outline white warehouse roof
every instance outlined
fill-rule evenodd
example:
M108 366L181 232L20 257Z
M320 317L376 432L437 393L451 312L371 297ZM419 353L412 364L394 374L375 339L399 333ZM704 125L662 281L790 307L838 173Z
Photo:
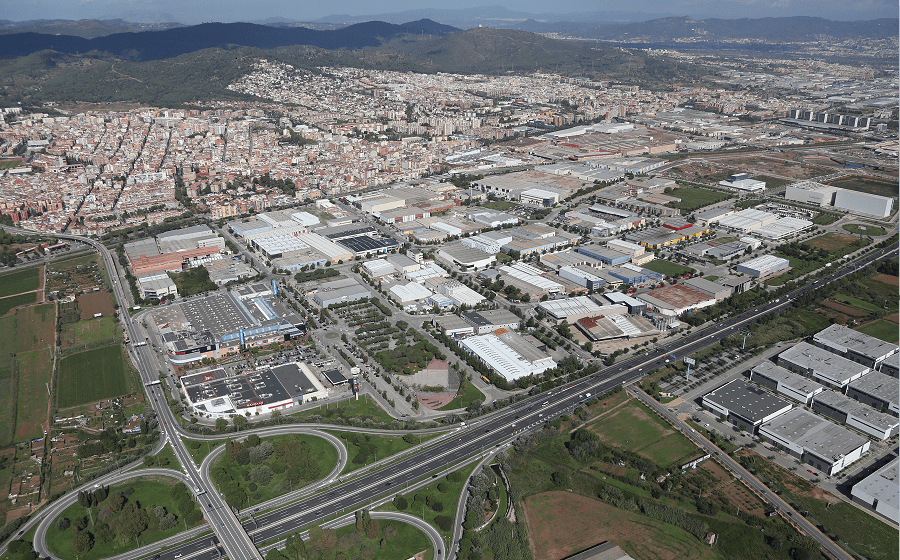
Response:
M548 357L536 363L532 363L510 347L493 333L465 338L461 344L477 356L496 372L501 375L509 382L519 378L542 373L547 370L556 367L557 363Z

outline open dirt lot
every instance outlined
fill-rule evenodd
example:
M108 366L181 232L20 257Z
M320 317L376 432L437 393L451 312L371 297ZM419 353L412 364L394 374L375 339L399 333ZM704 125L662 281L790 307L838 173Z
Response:
M875 276L874 275L873 279L880 282L890 285L894 286L898 286L900 283L900 277L896 276L893 276L885 274L879 274Z
M614 542L634 558L653 560L682 560L714 558L713 550L689 534L668 524L637 514L618 509L600 501L564 491L555 491L535 495L528 498L525 504L525 513L531 546L537 560L557 560L605 541Z
M865 311L849 306L838 303L828 300L827 300L822 304L841 313L849 316L858 317L867 316L869 313Z
M104 290L79 295L77 299L80 312L80 318L83 320L93 318L94 314L98 313L103 313L103 315L111 315L114 311L113 303L110 294Z
M836 251L850 245L855 241L855 237L851 235L835 233L827 233L827 234L814 238L804 243L809 246L823 249L829 251Z

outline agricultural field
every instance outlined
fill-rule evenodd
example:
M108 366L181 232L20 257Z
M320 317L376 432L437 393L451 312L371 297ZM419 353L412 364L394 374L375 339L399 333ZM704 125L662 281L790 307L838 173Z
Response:
M16 311L15 335L16 341L16 351L24 352L55 345L55 326L56 320L54 303L26 307Z
M24 305L35 303L38 298L38 294L35 292L28 292L22 294L0 298L0 316L6 315L10 311L15 308Z
M18 380L18 397L16 401L16 420L14 441L24 441L42 436L48 420L48 400L42 397L48 394L47 386L51 382L53 361L52 349L46 348L29 352L18 353L16 357L19 371Z
M57 398L59 409L127 394L130 389L120 345L115 344L67 356L60 361L59 368Z
M86 344L108 339L119 338L121 334L118 323L112 315L80 321L75 323L68 323L63 325L61 337L61 348L67 348L76 345Z
M731 194L717 191L694 187L680 187L670 195L680 198L681 202L670 202L669 206L680 209L683 215L687 215L698 209L734 197ZM725 179L729 178L726 175Z
M587 427L598 434L602 442L612 447L624 449L646 457L656 463L666 467L678 461L687 459L696 454L696 449L693 444L660 419L647 408L636 401L632 401Z
M90 254L82 257L60 261L56 261L49 263L46 270L45 291L48 296L58 299L91 291L95 288L103 289L106 278L105 267L101 264L99 254Z
M605 541L610 541L618 545L633 558L660 560L672 560L713 559L718 557L708 546L685 531L658 520L650 519L639 514L621 510L595 499L560 491L551 491L531 496L525 501L525 515L529 529L529 535L536 560L557 560Z
M883 228L871 225L853 224L847 224L842 226L842 229L854 234L858 235L881 236L886 235L887 231Z
M8 296L36 290L40 287L40 271L39 267L33 267L0 276L0 298Z
M857 327L854 329L885 341L896 344L900 339L900 335L898 335L898 325L896 321L896 315L894 315L895 320L893 321L882 319L878 319Z
M0 448L12 443L14 435L17 388L18 382L17 378L16 359L14 355L14 336L0 337ZM0 317L0 332L15 332L15 315Z
M101 313L106 316L114 314L114 307L111 295L105 290L100 290L89 293L82 294L77 297L78 306L80 313L80 319L85 320L93 318L96 313Z
M644 264L642 267L655 272L666 275L668 277L675 277L696 272L695 269L668 261L656 259Z
M828 184L850 190L863 192L880 196L897 198L898 183L867 176L854 175L839 178L827 182Z

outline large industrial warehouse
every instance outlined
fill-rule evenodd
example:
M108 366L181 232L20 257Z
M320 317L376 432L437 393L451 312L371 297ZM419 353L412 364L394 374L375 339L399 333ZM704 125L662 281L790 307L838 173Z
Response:
M788 369L811 377L826 385L842 389L851 382L868 373L870 369L863 365L804 342L801 342L778 355L778 364Z
M795 408L760 426L759 435L806 463L829 475L834 475L862 457L871 448L869 440L801 408Z
M792 406L788 401L784 400L765 390L747 383L740 379L736 379L703 396L702 403L703 407L716 413L723 419L727 419L737 426L744 425L744 429L753 432L762 424L774 418L791 410Z
M789 371L768 361L764 361L750 369L750 380L767 388L782 394L804 405L808 405L816 395L825 390L824 386L798 374Z
M747 274L757 278L763 278L784 270L789 269L789 260L783 258L770 255L764 255L736 265L735 268L738 272Z
M461 341L461 345L467 352L476 356L495 372L503 377L508 381L513 381L520 378L542 373L557 366L556 362L550 357L538 350L528 342L514 333L506 333L501 336L490 334L471 336Z
M898 353L898 345L887 342L867 334L849 328L840 324L834 324L817 333L812 337L815 344L836 354L860 363L874 369L879 369L880 364L889 357Z
M897 490L900 483L900 458L896 458L874 473L853 485L851 493L854 502L861 504L890 520L896 524L900 522L900 494Z
M247 412L264 413L309 401L325 398L329 393L305 363L293 362L254 371L245 374L228 376L224 369L220 369L184 376L181 379L183 390L190 404L196 411L211 417L226 417Z
M882 441L898 433L898 426L900 422L897 418L877 411L873 408L835 391L825 390L813 398L812 410L856 429L874 438Z

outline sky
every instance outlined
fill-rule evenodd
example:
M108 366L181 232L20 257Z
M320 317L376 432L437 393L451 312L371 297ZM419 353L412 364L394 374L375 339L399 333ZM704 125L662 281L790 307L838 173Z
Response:
M133 21L177 21L189 24L208 22L258 21L275 17L296 21L313 21L332 14L361 16L430 8L448 8L470 10L487 6L504 5L513 10L545 15L552 10L560 20L565 20L565 14L591 14L615 13L619 17L624 12L635 14L632 19L649 19L663 15L686 15L701 19L711 17L725 18L794 16L799 15L816 16L839 20L865 20L885 17L898 18L898 0L628 0L559 0L549 3L544 0L518 0L506 3L488 0L449 4L444 0L331 0L327 2L304 0L15 0L0 0L0 18L15 21L38 19L99 19L119 17Z

